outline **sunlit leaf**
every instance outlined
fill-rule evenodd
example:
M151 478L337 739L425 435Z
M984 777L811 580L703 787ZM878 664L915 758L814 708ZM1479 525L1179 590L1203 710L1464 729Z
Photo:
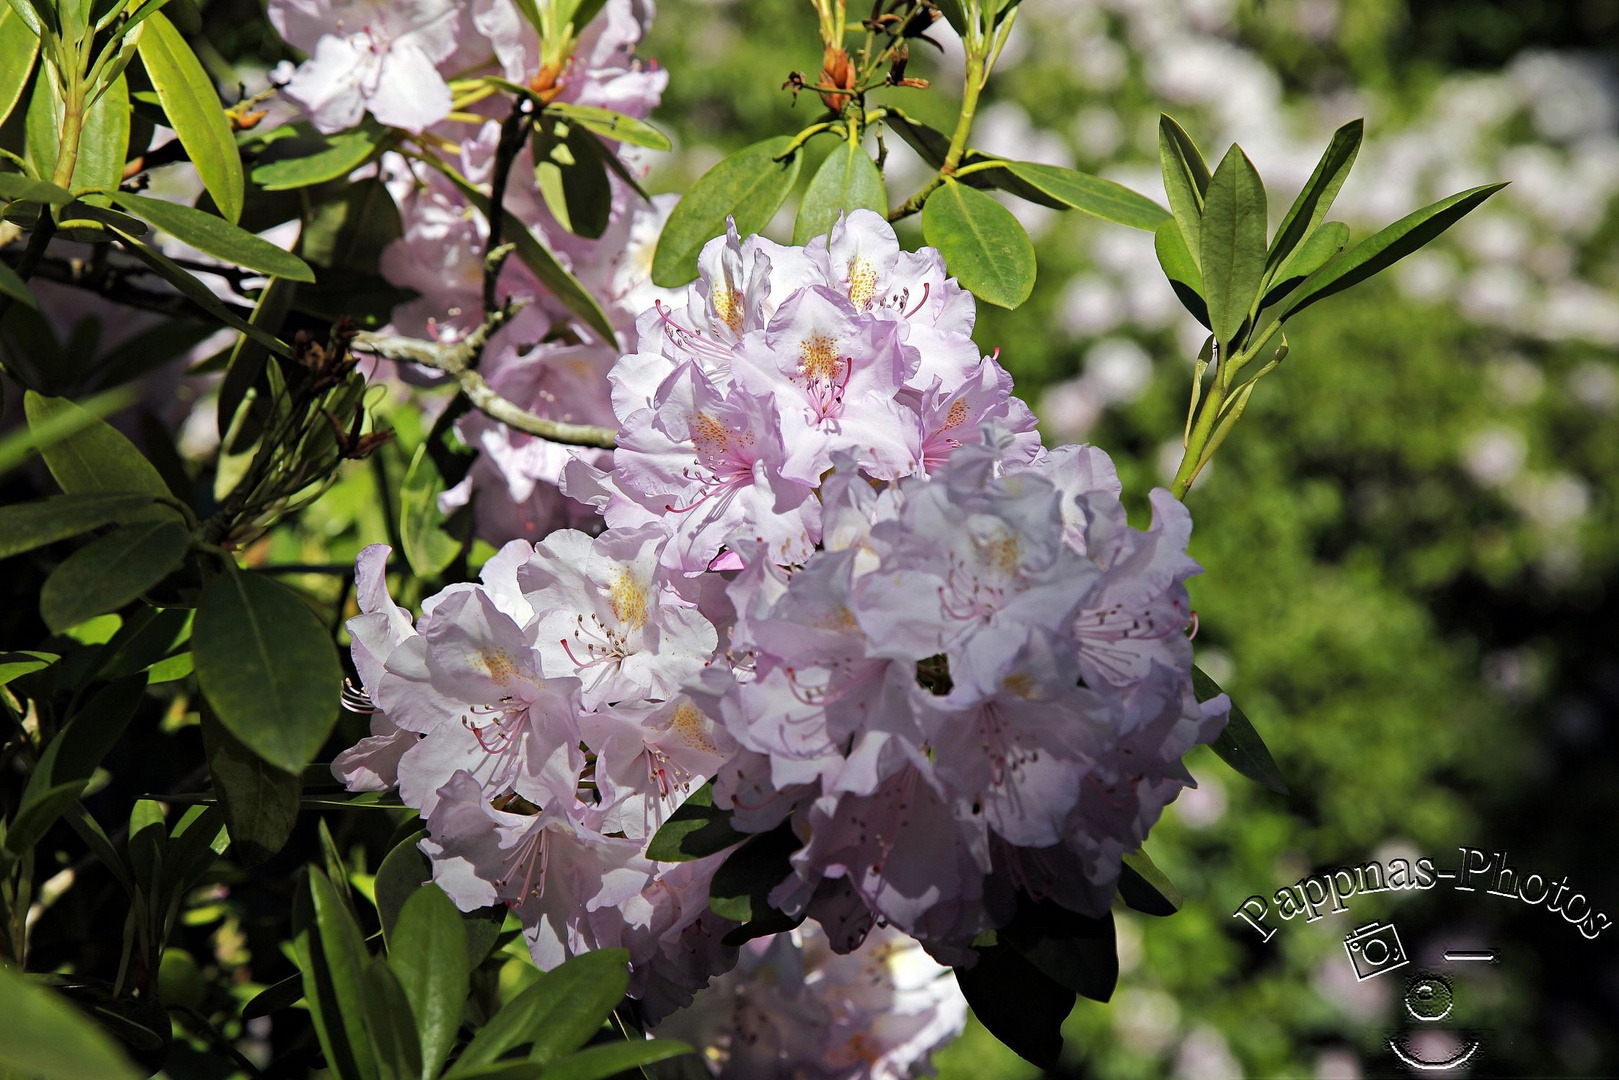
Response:
M1264 275L1266 255L1266 197L1259 175L1241 148L1233 145L1216 170L1207 189L1201 224L1199 264L1203 281L1202 294L1208 306L1211 327L1222 346L1229 346L1248 317Z
M1076 170L1050 165L1026 162L1010 162L1005 168L1015 176L1069 208L1076 209L1108 221L1152 232L1171 217L1170 213L1148 198L1118 183Z
M1119 884L1119 897L1132 909L1154 916L1165 917L1178 911L1184 901L1181 893L1143 850L1123 854Z
M840 216L858 209L866 209L887 216L888 204L881 176L872 160L858 143L842 141L827 157L811 179L800 204L794 227L793 244L802 246L814 237L828 234Z
M492 1063L511 1048L523 1043L534 1043L528 1059L543 1066L573 1051L599 1029L628 987L628 952L621 949L601 949L574 957L546 973L499 1011L475 1036L444 1080L459 1080Z
M697 258L703 246L711 239L725 235L728 218L733 218L742 236L762 231L790 193L801 167L802 153L795 152L778 161L792 141L785 135L755 143L723 159L688 188L663 229L654 258L652 278L654 283L670 289L685 284L697 276Z
M647 122L602 107L560 102L553 102L546 106L545 112L558 114L604 138L659 151L668 151L673 147L667 136Z
M371 158L384 136L383 129L368 122L352 130L332 135L322 135L306 123L290 126L298 131L297 137L273 144L272 148L251 171L251 179L266 191L281 191L311 186L347 176Z
M181 204L120 192L113 196L115 201L133 213L194 248L219 258L227 264L255 270L292 281L315 282L314 273L301 258L214 215Z
M468 995L469 975L466 932L459 911L443 890L432 884L418 889L405 903L389 938L389 962L399 978L420 1034L420 1057L429 1075L436 1075L454 1045Z
M1201 219L1204 208L1204 197L1211 181L1209 170L1194 142L1181 126L1166 114L1160 117L1159 155L1166 195L1190 253L1197 259L1201 250Z
M364 1018L364 970L370 959L360 932L323 872L310 865L307 889L300 889L293 908L294 948L303 977L304 989L321 1047L331 1068L345 1080L376 1080L379 1076Z
M244 197L244 177L236 141L215 87L187 42L164 15L155 13L148 18L139 43L140 57L173 129L224 218L234 224L240 218Z
M1292 205L1278 228L1267 256L1267 269L1275 268L1295 254L1295 249L1320 226L1348 175L1360 148L1364 132L1364 119L1357 119L1342 126L1337 130L1309 180ZM1279 274L1274 280L1283 280Z
M1036 264L1032 242L1014 215L988 195L949 179L927 199L921 216L926 243L940 250L948 271L979 299L1004 308L1016 308L1028 298L1035 282Z
M664 822L648 845L647 858L657 861L686 861L710 855L747 840L752 834L740 832L730 826L731 812L712 805L712 782L695 790Z

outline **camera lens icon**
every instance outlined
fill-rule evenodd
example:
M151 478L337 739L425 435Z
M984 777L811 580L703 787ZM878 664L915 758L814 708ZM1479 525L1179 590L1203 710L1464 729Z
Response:
M1354 931L1345 937L1345 947L1359 982L1406 965L1409 961L1393 924L1374 922Z

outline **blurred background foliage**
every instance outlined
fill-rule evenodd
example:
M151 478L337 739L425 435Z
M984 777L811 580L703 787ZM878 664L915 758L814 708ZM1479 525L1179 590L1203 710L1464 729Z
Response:
M1243 901L1332 866L1423 854L1454 870L1460 845L1507 851L1522 869L1562 877L1617 917L1619 624L1619 90L1613 56L1597 47L1619 35L1619 8L1609 0L1028 0L986 95L973 145L1096 172L1157 197L1157 113L1175 114L1213 160L1239 140L1269 183L1273 213L1287 206L1337 123L1364 114L1368 141L1336 211L1362 236L1409 207L1493 179L1515 183L1427 252L1290 325L1291 354L1192 493L1200 663L1234 695L1267 739L1293 789L1284 799L1244 782L1203 751L1189 761L1201 784L1171 807L1148 849L1187 896L1174 918L1119 914L1121 981L1111 1004L1080 1002L1068 1023L1063 1077L1152 1078L1404 1076L1384 1041L1413 1027L1401 1002L1408 970L1356 983L1341 938L1376 917L1394 920L1417 966L1440 970L1445 947L1495 948L1501 963L1457 972L1453 1024L1485 1044L1469 1076L1619 1075L1619 929L1591 941L1543 908L1446 890L1352 901L1349 913L1285 923L1268 943L1231 914ZM1042 418L1048 441L1094 441L1114 456L1136 513L1175 467L1193 357L1203 337L1161 279L1149 235L1016 203L1038 243L1040 277L1031 301L1014 313L982 308L977 340L1000 356ZM656 121L676 138L677 154L657 165L648 190L677 191L727 151L815 120L819 103L779 88L791 70L817 71L821 50L805 0L662 0L647 53L673 74ZM230 985L237 1004L292 969L274 950L287 899L260 875L251 890L221 884L189 909L159 972L206 1017L236 1012L204 997ZM390 532L377 492L396 487L423 432L419 412L398 399L378 406L400 437L251 552L250 561L335 567ZM284 53L249 0L198 3L215 75L254 86ZM195 714L180 697L165 716L147 717L140 767L110 770L168 792L201 785L162 763L198 759ZM954 118L960 45L939 55L918 44L909 70L934 85L880 96L937 125ZM975 1027L936 1061L945 1080L1008 1080L1039 1075ZM327 815L361 883L394 839L381 814ZM73 899L45 913L65 964L93 942L92 909ZM924 170L899 139L887 139L887 178L895 203L922 182ZM26 637L35 582L12 575L0 600L9 633ZM168 381L148 395L148 422L184 418L196 388ZM341 573L311 572L286 579L332 605L348 587ZM319 857L312 820L268 870ZM532 969L513 959L497 992L507 997ZM771 230L785 241L795 207L789 202ZM352 715L332 746L364 734ZM1429 1031L1429 1057L1446 1054L1444 1036Z

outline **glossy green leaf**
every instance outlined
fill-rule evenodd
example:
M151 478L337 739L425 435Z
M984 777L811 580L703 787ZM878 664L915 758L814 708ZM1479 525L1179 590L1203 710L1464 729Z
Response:
M120 609L180 567L190 544L186 527L173 517L140 521L117 528L68 556L48 577L40 592L40 612L47 626L58 633L93 616Z
M583 127L553 121L548 123L537 123L530 144L534 162L536 182L545 204L559 224L568 231L588 239L600 238L611 218L612 190L605 159L609 155L599 140Z
M543 1065L557 1060L580 1046L601 1027L628 987L628 951L621 949L603 949L575 956L542 976L510 1002L479 1031L446 1076L446 1080L458 1080L492 1063L508 1050L523 1043L534 1043L528 1060Z
M1179 910L1183 902L1182 894L1143 850L1123 854L1118 890L1120 898L1132 909L1158 917L1166 917Z
M269 577L231 569L208 582L194 621L193 646L198 682L225 728L266 762L293 773L313 758L336 722L342 671L326 628L297 594Z
M1201 226L1201 247L1198 261L1203 279L1202 295L1207 303L1211 328L1224 348L1231 344L1247 318L1261 284L1265 270L1267 217L1265 191L1255 168L1240 148L1233 145L1217 168L1206 193Z
M53 13L46 0L8 0L7 8L17 18L33 37L39 38L42 24L47 27L54 27L54 18Z
M255 386L268 385L263 375L271 353L257 339L243 335L237 340L228 357L226 371L218 392L216 427L222 443L220 470L216 474L216 497L223 497L217 490L228 481L217 479L225 470L225 460L247 458L242 464L242 472L252 456L243 451L262 434L262 423L251 423L233 433L232 427L244 402ZM260 294L248 322L278 337L297 293L298 285L279 276L270 280ZM256 400L257 410L242 420L262 420L263 402Z
M131 514L152 505L150 496L139 494L92 493L55 496L44 500L0 507L0 558L4 558L89 531L126 518Z
M424 1072L420 1037L411 1002L392 968L381 958L373 957L365 966L362 982L366 1024L376 1055L376 1062L381 1080L414 1080L436 1076L436 1069Z
M1503 187L1506 183L1494 183L1467 190L1413 212L1332 259L1304 281L1295 292L1282 318L1289 318L1315 302L1363 281L1426 245Z
M46 668L61 658L58 654L29 650L0 652L0 686L6 685L15 679Z
M772 831L755 835L730 855L715 872L710 888L709 907L717 915L741 923L762 919L774 912L768 901L769 893L793 872L788 858L803 844L787 822Z
M438 497L447 487L425 441L414 456L399 491L400 537L404 554L413 571L420 577L431 578L443 572L454 560L463 548L471 521L463 518L457 531L450 531L447 517L439 507Z
M276 355L291 359L291 350L285 343L227 308L207 286L156 248L128 234L118 233L123 246L216 320L253 338Z
M120 192L112 196L119 205L194 248L234 265L294 281L314 283L314 273L301 258L212 214L176 203Z
M53 476L66 493L141 494L155 499L172 497L158 472L126 437L76 404L63 398L49 398L30 391L25 395L25 411L31 429L42 430L46 425L69 424L77 429L70 435L44 447L42 453Z
M1160 117L1159 154L1165 190L1174 216L1179 225L1189 251L1195 259L1201 255L1201 220L1204 210L1204 198L1211 182L1209 170L1193 140L1177 122L1167 115Z
M1036 277L1035 250L1024 228L1013 214L990 196L949 179L923 204L922 223L926 243L940 250L948 272L979 299L1003 308L1016 308L1030 296Z
M10 200L19 200L60 205L64 205L72 201L74 197L68 190L47 181L35 179L19 173L0 173L0 196Z
M290 145L273 144L275 149L250 171L252 180L266 191L281 191L307 187L348 176L372 157L385 136L384 129L366 122L353 130L332 135L322 135L307 124L293 125L300 129L297 138L286 140ZM285 156L300 151L297 156Z
M779 136L753 144L725 158L690 186L672 213L657 243L652 276L655 284L668 288L684 285L697 276L697 257L707 241L726 234L727 218L734 219L737 230L744 236L762 231L788 196L801 168L802 154L797 151L778 161L792 141L789 136Z
M341 1080L378 1080L378 1072L365 1021L363 976L369 957L357 926L323 872L312 866L307 868L307 889L300 889L293 909L294 949L303 976L304 992L322 1049L330 1066Z
M1296 248L1320 226L1348 175L1359 150L1364 135L1364 119L1355 119L1338 129L1307 183L1288 211L1277 231L1267 256L1267 269L1276 268L1294 254ZM1283 280L1279 274L1274 280Z
M1348 226L1341 222L1325 222L1299 245L1273 276L1273 283L1262 303L1262 308L1271 306L1289 295L1309 276L1342 251L1347 244L1350 232Z
M811 179L800 204L794 227L793 244L802 246L814 237L828 234L840 216L858 209L871 210L886 217L889 206L881 177L874 163L859 144L842 141L827 157Z
M4 1016L4 1035L0 1037L0 1069L33 1080L140 1080L149 1070L138 1071L103 1030L64 998L8 966L0 965L0 1016Z
M389 963L398 975L420 1034L420 1057L426 1076L436 1076L454 1045L469 991L469 971L466 934L458 908L439 887L430 884L416 890L405 903L389 938Z
M224 218L233 224L239 220L244 202L244 177L236 140L213 83L188 44L164 15L155 13L148 17L138 47L145 69L174 131Z
M740 832L730 826L731 811L715 808L712 803L712 782L707 782L697 789L666 819L648 845L647 856L651 860L672 862L692 860L710 855L747 840L752 834Z
M647 122L602 107L558 102L554 102L546 106L545 112L558 114L604 138L659 151L670 151L673 145L666 135Z
M503 212L502 236L506 242L515 242L517 256L551 293L607 342L616 342L616 331L597 301L572 274L563 267L529 228L508 209ZM453 169L444 168L445 174L478 210L487 216L490 209L488 197Z
M397 204L384 184L374 177L342 186L341 191L319 203L305 224L301 239L302 256L310 263L328 269L349 272L374 272L383 250L404 233ZM323 285L329 288L335 275L324 275Z
M1288 788L1268 749L1243 711L1232 700L1226 727L1210 748L1236 771L1272 791L1284 795L1288 794ZM1199 702L1205 702L1225 692L1202 669L1193 667L1193 687Z
M958 36L965 36L967 32L967 22L966 9L962 0L936 0L935 5Z
M393 937L399 916L405 904L431 881L431 868L426 856L419 850L418 843L427 836L425 831L417 831L400 840L387 854L378 868L374 881L373 893L384 938L390 949L394 947Z
M1061 1028L1077 999L1074 992L1044 973L1011 945L977 946L978 959L976 965L954 969L958 985L977 1019L998 1039L1015 1053L1042 1069L1055 1070L1063 1047Z
M693 1052L689 1044L669 1039L631 1040L590 1046L558 1062L543 1072L544 1080L604 1080L641 1067Z
M66 186L74 192L111 189L120 182L129 140L130 114L126 80L121 75L86 112L72 176ZM53 79L48 76L48 65L39 64L29 98L25 138L25 158L38 176L54 180L58 159L63 106Z
M1010 162L1006 168L1015 176L1069 208L1076 209L1108 221L1152 232L1171 217L1170 213L1148 198L1118 183L1076 170L1038 163Z

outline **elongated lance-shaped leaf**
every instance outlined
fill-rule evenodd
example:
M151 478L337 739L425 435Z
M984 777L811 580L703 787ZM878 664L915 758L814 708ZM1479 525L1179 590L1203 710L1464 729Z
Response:
M1264 275L1266 252L1266 197L1259 175L1240 147L1233 145L1221 162L1208 186L1201 224L1201 252L1199 260L1212 331L1228 350L1243 324L1256 297Z
M490 1064L511 1048L525 1042L532 1043L530 1060L544 1065L556 1061L580 1046L598 1029L628 988L628 952L621 949L603 949L573 957L544 975L505 1006L478 1032L444 1080L459 1080Z
M606 1080L644 1066L694 1052L687 1043L669 1039L633 1040L590 1046L550 1066L543 1073L544 1080Z
M266 191L290 190L322 183L347 176L367 161L379 148L391 142L391 138L378 126L368 121L356 129L329 136L322 135L306 124L294 125L300 134L283 142L271 143L269 151L251 171L252 180ZM295 150L308 146L312 149L301 156L290 156Z
M1288 795L1288 788L1268 749L1247 717L1233 700L1231 704L1226 727L1210 747L1218 756L1239 773L1278 794ZM1202 669L1193 667L1193 690L1201 703L1225 693Z
M1132 909L1154 916L1165 917L1178 911L1183 902L1182 894L1143 850L1123 854L1119 884L1119 897Z
M135 1069L115 1042L100 1027L65 998L10 967L0 965L0 1016L5 1016L5 1036L0 1039L0 1068L12 1074L45 1080L81 1080L88 1076L100 1080L136 1080L151 1071Z
M230 264L294 281L314 283L314 272L301 258L219 217L191 207L119 191L112 194L113 200L132 213L198 250L217 257Z
M720 161L686 190L662 231L653 261L653 282L668 289L685 284L697 276L697 256L710 239L725 235L727 218L733 218L741 235L761 232L791 191L800 170L803 155L798 150L777 161L791 143L791 137L780 136L752 144Z
M1341 252L1347 244L1350 229L1343 222L1329 222L1322 224L1302 242L1275 272L1261 307L1268 308L1288 296L1309 276Z
M1195 259L1190 252L1178 222L1170 219L1155 229L1155 250L1161 266L1182 305L1205 327L1211 326L1207 305L1202 295L1204 286L1202 276Z
M1199 257L1201 249L1201 219L1204 209L1204 199L1211 180L1208 168L1192 139L1177 122L1166 114L1160 117L1160 159L1165 190L1174 216L1179 223L1188 248L1194 259Z
M4 123L17 103L31 75L39 46L39 37L36 29L30 26L26 15L32 14L26 6L26 0L18 0L19 6L7 5L0 8L0 124Z
M1501 182L1469 189L1413 212L1332 259L1304 281L1294 293L1282 319L1289 318L1317 301L1365 280L1429 243L1506 184Z
M867 209L886 216L888 210L887 199L881 177L871 159L859 144L843 141L831 152L811 179L799 208L794 227L793 242L801 246L814 237L828 234L840 216L858 209Z
M390 965L397 974L419 1031L421 1061L426 1076L436 1076L454 1045L469 991L469 969L466 934L460 912L440 887L430 883L418 889L406 901L388 939Z
M546 111L560 115L604 138L660 151L669 151L673 147L667 136L647 122L602 107L558 102L546 105Z
M1309 180L1292 205L1278 228L1267 256L1267 271L1275 269L1292 255L1295 248L1320 226L1348 175L1359 150L1364 132L1364 119L1357 119L1344 125L1337 130Z
M365 1019L363 973L369 961L363 938L326 876L317 868L309 865L307 889L299 889L293 910L294 951L303 974L304 989L319 1040L329 1065L341 1080L378 1080L379 1075Z
M925 242L939 249L949 272L958 278L962 286L982 300L1008 309L1020 306L1032 292L1037 270L1033 245L1020 222L993 197L949 179L926 200L922 214Z
M127 84L123 76L119 76L85 114L73 173L66 186L74 192L111 189L121 181L130 132L130 111ZM63 104L49 65L39 64L27 104L25 142L25 158L38 177L52 179L57 168L63 116Z
M155 12L148 17L139 44L140 56L165 112L182 145L224 218L234 224L239 220L244 200L244 177L239 154L231 126L212 81L185 40L164 15Z
M1006 170L1024 182L1067 208L1079 210L1105 220L1153 232L1172 215L1150 199L1118 183L1080 171L1046 164L1015 161L1007 163ZM993 175L998 170L985 170Z
M1076 992L1049 976L1019 951L1006 943L977 947L978 962L970 968L956 968L956 979L976 1018L1007 1047L1041 1069L1055 1069L1063 1047L1062 1025L1076 1002Z
M25 396L25 409L30 429L38 431L57 422L70 423L75 429L71 434L44 447L42 453L53 476L66 493L140 494L152 499L171 498L170 491L160 475L126 436L67 399L48 397L29 391Z
M72 193L67 190L47 181L35 179L19 173L0 173L0 197L10 200L20 200L60 205L64 205L74 200Z
M79 549L57 566L40 591L40 615L52 630L59 633L92 617L121 608L179 568L189 545L188 531L176 516L140 521L119 528Z

